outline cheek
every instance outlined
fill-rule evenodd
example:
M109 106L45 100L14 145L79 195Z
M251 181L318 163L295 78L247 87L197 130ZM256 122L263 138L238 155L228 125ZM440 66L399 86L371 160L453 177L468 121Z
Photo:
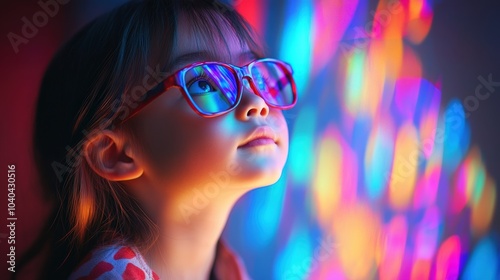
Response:
M192 183L196 183L209 173L215 171L223 167L218 166L230 157L232 144L228 135L229 131L224 131L223 126L213 121L199 118L199 116L194 116L183 114L179 114L174 116L170 116L169 121L154 121L142 126L143 136L143 141L145 152L145 160L149 167L160 180L167 179L171 182L187 183L184 181L188 180Z

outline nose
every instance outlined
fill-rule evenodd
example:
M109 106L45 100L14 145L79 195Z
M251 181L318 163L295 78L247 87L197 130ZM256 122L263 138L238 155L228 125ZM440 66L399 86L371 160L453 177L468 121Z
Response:
M250 85L250 83L247 78L242 79L243 84L242 95L240 103L236 108L238 117L243 120L246 120L253 117L266 117L269 113L269 108L263 98L259 96L255 93Z

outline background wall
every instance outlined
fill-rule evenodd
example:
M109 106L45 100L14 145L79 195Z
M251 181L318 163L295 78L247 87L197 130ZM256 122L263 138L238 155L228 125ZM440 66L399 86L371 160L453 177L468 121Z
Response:
M439 279L475 275L477 279L495 279L500 277L498 182L500 182L500 136L498 111L500 107L500 10L496 1L433 0L369 1L356 0L290 1L239 0L234 2L236 8L254 25L269 47L270 55L290 62L294 68L299 90L299 105L286 113L290 131L290 154L282 179L271 187L252 191L236 205L224 234L233 248L240 253L253 279L351 279L355 278L406 279ZM48 213L40 192L32 161L30 144L33 113L39 84L44 70L56 49L85 23L124 1L91 1L71 0L46 18L39 18L39 26L16 47L9 40L8 33L23 34L23 18L33 22L33 16L43 10L37 1L2 2L0 54L2 63L0 78L2 82L0 164L6 173L10 164L16 165L16 257L20 255L33 240ZM0 242L3 267L0 276L8 273L6 264L9 232L4 225L0 233ZM7 181L0 191L2 221L7 224ZM38 265L34 262L28 270L35 274Z

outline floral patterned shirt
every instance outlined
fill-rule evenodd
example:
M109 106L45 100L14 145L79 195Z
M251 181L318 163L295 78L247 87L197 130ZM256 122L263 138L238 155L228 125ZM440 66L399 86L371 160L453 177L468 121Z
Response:
M70 275L70 280L106 280L110 279L137 280L155 280L160 279L156 273L151 269L137 249L132 247L120 245L110 245L95 249L82 261L80 266ZM222 280L249 280L247 273L239 258L223 242L219 240L214 268L213 267L216 278Z

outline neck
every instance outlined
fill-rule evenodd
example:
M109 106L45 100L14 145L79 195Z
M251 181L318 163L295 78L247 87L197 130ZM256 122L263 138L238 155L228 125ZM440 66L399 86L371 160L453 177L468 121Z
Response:
M161 215L157 217L161 236L149 251L144 254L147 261L161 279L195 279L204 280L208 279L215 259L216 245L221 235L233 205L243 193L239 190L221 192L213 198L209 198L202 194L197 196L191 193L183 198L175 197L175 200L163 201Z

